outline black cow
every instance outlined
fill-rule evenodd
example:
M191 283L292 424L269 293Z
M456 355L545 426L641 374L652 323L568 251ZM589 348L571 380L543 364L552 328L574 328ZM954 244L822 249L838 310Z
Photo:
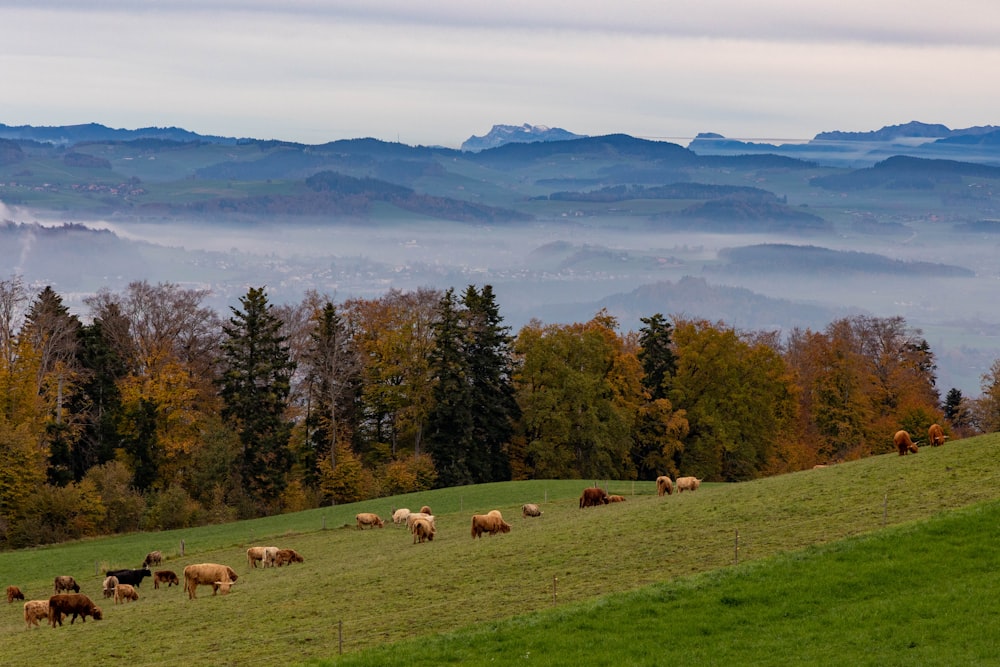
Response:
M106 576L115 576L120 584L128 584L134 586L139 586L143 578L152 575L151 571L147 568L141 569L132 569L110 570L106 572Z

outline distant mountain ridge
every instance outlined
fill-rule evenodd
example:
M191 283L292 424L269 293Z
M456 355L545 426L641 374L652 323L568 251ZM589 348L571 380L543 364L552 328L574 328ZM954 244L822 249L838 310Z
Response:
M461 151L478 151L498 147L505 144L514 143L546 142L585 138L586 135L579 135L560 128L552 128L541 125L531 125L526 123L519 126L497 124L493 126L490 132L483 136L472 136L461 145Z
M140 139L157 139L182 142L199 141L220 144L236 144L240 139L210 135L202 135L176 127L149 127L134 129L115 129L96 123L61 126L34 126L30 125L12 126L0 123L0 139L27 140L58 145L71 145L83 142L96 141L130 141Z

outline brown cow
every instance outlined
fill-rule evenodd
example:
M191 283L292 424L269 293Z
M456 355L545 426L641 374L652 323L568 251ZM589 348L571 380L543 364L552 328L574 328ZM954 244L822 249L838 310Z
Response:
M382 528L384 523L377 514L371 513L360 513L356 515L357 529L361 530L366 526Z
M608 503L616 503L625 502L626 498L620 495L608 495Z
M7 587L7 600L9 604L16 600L23 600L25 599L23 594L17 586L11 585Z
M211 563L187 565L184 570L184 576L185 580L184 589L188 594L190 599L196 599L196 589L198 585L211 585L215 596L221 587L223 594L228 593L232 584L237 581L238 576L229 566Z
M679 477L676 481L676 485L678 493L687 490L692 491L692 492L698 489L702 480L692 476L688 476L686 477Z
M522 518L533 517L539 517L542 513L538 506L536 504L529 503L522 505Z
M50 597L48 602L49 606L49 624L54 627L57 625L62 626L63 615L72 615L71 626L79 615L84 623L87 616L91 616L96 620L102 620L102 610L95 605L87 595L78 593L70 594L57 594Z
M304 558L297 552L291 549L279 549L275 558L274 565L280 567L287 564L304 562Z
M109 598L113 597L115 587L119 584L117 577L113 575L109 575L104 579L102 587L103 597L105 598Z
M472 538L478 538L485 532L491 536L497 533L509 533L511 526L500 517L495 515L481 515L477 514L472 516L471 533Z
M258 562L263 562L266 547L255 546L247 549L247 562L252 568L256 568Z
M939 446L944 444L946 437L941 426L935 423L928 428L929 441L932 446Z
M139 597L138 593L133 585L119 583L115 588L114 593L114 601L115 605L131 601L137 601Z
M24 618L27 627L39 627L39 621L48 618L49 606L48 600L32 600L24 602Z
M900 430L895 433L893 440L900 456L905 456L908 452L917 453L918 451L918 447L911 439L907 431L903 430Z
M659 496L670 495L673 493L673 484L669 476L664 475L656 478L657 491Z
M151 565L160 565L162 561L162 552L158 550L151 552L147 554L142 564L142 568L147 568Z
M435 528L430 520L423 518L418 518L412 522L411 531L413 535L413 543L422 543L425 541L433 541L435 533Z
M425 505L424 504L419 511L421 513L427 514L428 515L432 515L433 513L429 507L429 506Z
M607 492L597 486L584 489L579 501L579 507L583 508L601 505L609 502Z
M173 585L180 585L179 579L175 572L168 570L155 571L153 578L154 584L154 589L158 589L161 583L165 583L168 588Z
M80 589L79 585L75 581L73 576L55 576L54 583L54 593L58 594L64 591L72 591L75 593L79 593Z

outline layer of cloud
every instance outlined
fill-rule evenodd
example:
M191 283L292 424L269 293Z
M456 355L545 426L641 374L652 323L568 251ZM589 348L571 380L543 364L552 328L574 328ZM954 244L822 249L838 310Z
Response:
M41 124L97 122L118 126L177 125L207 133L320 142L344 137L369 136L412 143L456 145L496 123L541 123L588 134L625 132L639 136L688 137L700 131L718 131L730 136L804 138L831 128L864 130L915 119L956 127L997 122L998 96L980 76L1000 66L1000 15L988 1L964 0L945 7L928 1L818 4L776 0L748 3L722 1L508 2L501 5L447 0L426 6L393 0L369 4L296 0L281 3L217 0L142 3L108 0L82 8L78 2L37 0L30 5L0 0L0 85L5 91L2 122Z

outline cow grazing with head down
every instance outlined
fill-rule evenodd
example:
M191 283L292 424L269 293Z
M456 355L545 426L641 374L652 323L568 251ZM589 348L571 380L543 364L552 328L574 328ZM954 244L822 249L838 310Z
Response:
M39 621L48 619L49 611L49 604L48 600L31 600L25 602L23 606L24 610L24 619L28 628L33 627L39 627Z
M159 570L154 573L153 577L154 585L154 589L158 589L161 583L166 584L168 588L173 585L180 585L179 579L175 572L168 570Z
M472 538L479 538L483 533L487 533L491 536L497 533L509 533L511 526L503 520L500 516L488 514L484 515L477 514L472 516L471 533Z
M102 589L104 599L105 598L111 598L114 594L115 587L118 585L118 578L112 575L106 577L103 582Z
M23 594L17 586L12 585L8 586L6 591L7 595L7 601L9 604L16 600L23 600L25 599Z
M686 490L694 492L698 489L702 480L692 476L685 477L679 477L676 481L676 485L678 493Z
M263 562L266 547L256 546L247 549L247 562L252 568L256 568L258 562Z
M151 552L147 554L142 564L142 568L148 569L150 565L160 565L162 561L162 555L161 551L157 550Z
M941 426L935 423L928 428L929 443L933 446L939 446L944 444L946 437Z
M102 620L102 610L94 604L88 596L78 593L57 594L50 597L48 602L49 606L49 624L54 627L57 625L62 626L63 615L71 615L71 626L79 616L84 623L87 616L91 616L96 620Z
M269 546L264 548L263 566L266 568L275 566L275 561L279 548L275 546Z
M383 528L384 523L377 514L371 513L358 513L356 516L356 523L357 529L361 530L365 527L374 527Z
M229 566L211 563L203 563L186 566L184 570L184 589L188 594L190 599L195 599L197 585L211 585L213 589L213 597L221 589L224 594L228 593L232 584L237 581L238 576Z
M522 518L533 517L537 517L541 516L542 512L536 504L528 503L522 505Z
M54 582L54 593L58 594L64 591L72 591L75 593L79 593L80 589L79 585L77 584L72 576L63 575L55 577Z
M411 512L408 508L399 508L393 513L392 518L394 525L401 525L405 523L407 518Z
M917 445L912 441L910 436L906 430L900 430L895 433L893 440L894 444L897 449L900 456L903 456L910 452L917 453L918 449Z
M413 512L407 516L406 521L407 529L412 532L412 524L418 519L425 519L429 521L432 527L436 529L435 517L429 514L417 512Z
M114 601L115 605L131 601L137 601L139 597L138 593L132 585L119 583L115 588L114 595Z
M580 498L579 507L584 508L607 504L609 502L607 492L598 487L585 488Z
M304 558L297 552L291 549L279 549L274 562L275 566L280 567L287 564L304 562Z
M671 495L673 492L673 484L669 476L664 475L657 477L656 481L657 489L658 496Z
M435 533L435 529L431 521L425 518L417 518L412 522L411 531L413 535L413 543L422 543L425 541L433 541Z

